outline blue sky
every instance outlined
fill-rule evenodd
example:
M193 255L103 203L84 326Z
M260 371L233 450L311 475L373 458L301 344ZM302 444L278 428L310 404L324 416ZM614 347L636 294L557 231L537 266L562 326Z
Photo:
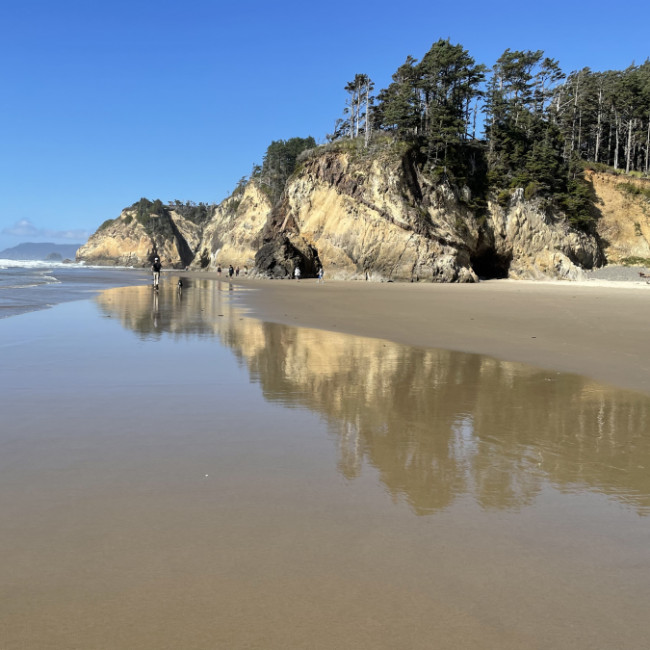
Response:
M0 8L0 249L25 241L83 242L104 221L141 198L217 203L227 197L241 177L248 175L273 140L312 136L321 143L342 113L346 97L343 87L358 73L369 74L377 91L387 86L395 70L410 54L419 60L439 37L461 44L477 62L491 66L506 48L538 50L557 60L565 73L588 66L593 70L621 69L650 57L648 30L650 3L640 2L621 12L609 2L467 2L459 3L430 1L349 3L335 0L318 4L289 1L225 4L203 0L168 1L4 0Z

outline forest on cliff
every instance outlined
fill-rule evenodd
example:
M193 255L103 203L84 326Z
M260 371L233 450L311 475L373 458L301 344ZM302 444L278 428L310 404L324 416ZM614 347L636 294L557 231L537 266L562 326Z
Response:
M387 139L403 144L420 169L433 179L471 189L471 207L480 212L489 192L497 192L498 200L505 205L514 189L523 187L527 200L535 196L546 197L575 226L590 231L597 213L593 208L593 194L583 175L585 167L616 170L647 176L650 172L650 59L621 71L593 72L587 67L565 75L558 61L545 56L543 51L515 51L507 49L491 68L476 62L462 46L439 39L419 61L410 55L392 76L392 83L375 94L374 83L367 74L358 74L344 87L348 95L342 117L337 120L333 132L327 136L332 146L350 141L367 151ZM301 150L313 147L313 138L294 138L287 141L275 141L268 147L262 166L254 168L253 176L277 198L297 163Z

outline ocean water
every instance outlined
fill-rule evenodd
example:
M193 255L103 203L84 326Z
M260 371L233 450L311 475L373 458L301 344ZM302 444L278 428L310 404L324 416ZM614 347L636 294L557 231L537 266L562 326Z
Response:
M28 261L0 259L0 319L24 313L48 308L60 303L82 299L108 288L143 284L149 280L149 273L139 269L88 266L81 264L67 264L42 261Z

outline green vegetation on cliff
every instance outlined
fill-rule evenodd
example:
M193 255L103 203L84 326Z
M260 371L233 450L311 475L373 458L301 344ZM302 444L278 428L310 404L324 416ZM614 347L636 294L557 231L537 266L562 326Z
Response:
M214 206L202 203L197 204L190 202L183 203L177 200L167 205L159 199L152 201L144 197L124 210L132 212L135 218L145 229L150 236L171 237L175 235L171 214L172 210L195 224L200 225L207 222L213 214ZM111 222L105 222L101 228ZM125 218L130 220L131 214Z
M650 174L650 60L622 71L593 72L587 68L565 76L557 62L538 51L506 49L491 69L477 63L463 47L442 39L433 44L420 62L410 55L392 76L392 83L373 97L369 95L373 85L367 75L358 75L344 87L349 94L343 119L338 121L334 133L328 136L331 141L356 140L367 148L377 132L391 133L396 139L409 144L422 172L437 180L445 180L458 187L467 186L472 190L474 207L481 207L490 191L506 200L514 188L523 188L527 199L538 195L565 212L571 224L589 230L596 217L592 190L583 177L584 164L591 163Z
M632 183L622 183L617 186L622 192L632 197L641 197L650 202L650 188L644 188L639 186Z
M97 232L99 232L106 229L117 221L116 219L107 219L101 224L97 230Z
M214 211L214 206L201 202L197 204L190 201L183 203L179 200L175 200L172 205L173 210L186 219L198 225L205 223L210 219Z
M312 136L305 138L295 137L285 141L283 140L273 141L268 147L264 157L262 166L256 166L253 171L252 177L258 182L260 186L268 195L272 202L276 202L281 195L287 181L295 171L299 156L305 151L316 147L316 142Z
M141 198L139 201L131 205L127 210L134 211L136 219L145 229L149 234L156 227L160 225L163 221L167 222L169 217L169 211L159 198L152 202L146 198Z

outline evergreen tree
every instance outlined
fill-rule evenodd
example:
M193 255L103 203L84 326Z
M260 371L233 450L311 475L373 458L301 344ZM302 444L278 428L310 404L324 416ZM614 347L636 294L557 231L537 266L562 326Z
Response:
M298 157L301 153L316 146L314 138L310 136L306 138L295 137L286 141L280 140L271 142L265 154L259 177L259 184L266 188L273 202L277 201L282 193L287 181L296 168Z
M554 102L556 109L556 119L565 137L565 157L568 161L575 154L581 160L607 164L617 169L647 171L646 157L650 148L650 102L647 88L650 83L650 63L646 62L641 66L630 66L624 71L609 71L595 73L586 68L570 74L565 84L558 88Z
M355 138L363 134L366 147L371 131L371 113L374 97L370 94L374 88L374 83L366 74L356 74L354 79L344 86L349 95L344 112L345 118L337 119L333 133L327 136L328 140L332 141L342 138Z
M650 173L650 60L622 71L593 72L587 67L565 76L558 61L545 56L542 50L506 50L495 63L486 82L486 67L476 63L465 49L442 39L433 44L420 62L410 55L393 75L390 85L378 93L376 105L370 97L371 86L367 75L358 75L345 86L348 96L344 119L339 119L329 139L365 137L366 145L371 130L381 130L408 144L410 153L423 172L446 178L458 185L469 185L474 195L486 193L486 187L498 191L521 187L528 198L540 193L561 206L574 224L589 229L593 218L593 198L583 175L584 165L589 162L602 163L621 169ZM483 113L484 140L475 140L475 126L479 108Z
M370 132L369 113L373 99L370 94L374 87L374 84L366 74L356 74L354 80L346 85L345 89L350 95L347 110L350 116L349 121L349 138L358 137L360 133Z
M393 82L385 89L380 91L378 98L379 105L375 113L375 123L377 128L394 132L401 138L411 138L418 135L421 124L421 116L422 110L420 96L417 87L417 77L418 73L416 67L417 60L409 56L404 63L392 76Z
M485 66L476 66L473 58L459 45L451 45L449 40L439 40L430 49L416 68L417 77L416 86L421 95L419 105L422 111L421 118L421 131L425 141L425 152L430 167L440 169L445 173L462 168L463 150L462 144L468 140L470 110L471 102L478 94L478 85L484 78Z
M554 86L563 76L557 63L553 59L543 58L543 51L516 51L506 50L493 67L491 79L488 84L485 112L486 116L485 128L488 145L488 158L490 181L492 185L499 187L527 187L529 194L540 191L547 193L560 189L566 181L567 170L562 158L562 141L551 110Z

